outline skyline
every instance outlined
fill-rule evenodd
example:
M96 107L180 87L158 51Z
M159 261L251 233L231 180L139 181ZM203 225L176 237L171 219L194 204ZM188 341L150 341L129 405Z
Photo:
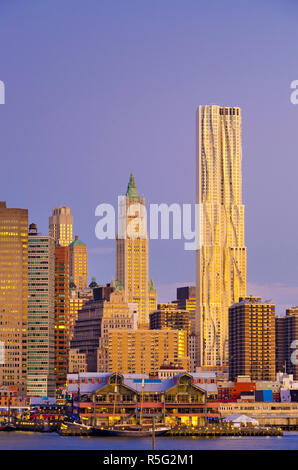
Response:
M296 129L298 107L290 103L290 84L296 77L296 53L297 35L294 2L262 2L258 2L258 19L254 19L254 5L247 5L237 9L237 2L228 1L233 10L217 3L216 13L208 6L191 1L184 8L174 1L155 8L156 4L131 2L127 5L90 2L90 9L72 1L72 10L56 1L41 6L29 0L25 8L20 1L0 6L0 40L3 45L1 79L6 85L6 104L0 107L1 140L0 145L3 169L1 200L6 200L8 207L29 208L29 223L37 223L41 233L47 234L47 223L53 207L69 204L74 218L74 233L87 244L89 257L89 278L94 275L99 283L108 282L115 273L115 247L112 241L99 242L94 235L95 207L102 202L116 204L117 194L124 193L129 174L133 170L140 195L145 194L147 203L195 203L195 110L198 105L216 102L223 106L241 106L243 113L243 202L246 206L245 235L248 252L248 293L274 300L278 313L285 313L285 307L298 304L298 254L296 238L295 201L298 196L295 174L298 168L295 157L298 140ZM175 299L174 285L195 284L195 256L183 250L183 241L150 241L150 274L156 283L159 302ZM222 48L217 48L220 34ZM72 20L71 26L67 21L68 14Z

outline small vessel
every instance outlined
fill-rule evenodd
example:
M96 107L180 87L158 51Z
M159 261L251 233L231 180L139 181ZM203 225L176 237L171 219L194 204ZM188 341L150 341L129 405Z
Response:
M92 430L92 428L93 427L82 424L75 422L65 422L61 424L59 432L62 435L87 435L91 434Z
M149 437L153 435L153 433L158 436L165 434L170 428L166 426L162 425L160 426L156 425L154 430L152 426L138 425L129 425L115 425L111 427L103 429L96 429L96 434L99 435L111 436L134 437Z
M6 432L15 431L16 429L16 428L13 424L9 423L1 423L0 426L0 431Z

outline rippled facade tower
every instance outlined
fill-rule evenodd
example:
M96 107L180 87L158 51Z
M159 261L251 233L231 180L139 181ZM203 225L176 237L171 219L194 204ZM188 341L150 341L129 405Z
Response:
M197 202L200 206L199 241L200 243L196 258L197 309L196 320L197 348L197 366L221 366L226 364L228 360L228 308L241 297L246 297L246 248L244 242L244 206L242 202L242 177L241 166L242 158L241 109L237 107L222 107L215 105L199 106L197 113Z

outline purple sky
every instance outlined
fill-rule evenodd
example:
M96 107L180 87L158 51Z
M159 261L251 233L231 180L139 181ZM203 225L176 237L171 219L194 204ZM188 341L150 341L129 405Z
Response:
M243 199L246 206L246 243L248 247L248 291L274 300L281 312L287 304L298 304L298 221L297 212L298 190L298 107L290 103L290 83L298 77L298 6L296 0L224 0L203 1L197 0L31 0L0 0L0 79L6 83L6 104L0 106L1 200L6 200L9 207L29 208L30 222L37 222L40 232L47 232L50 210L57 205L70 205L74 217L75 233L87 243L89 251L89 274L96 276L98 282L108 282L115 273L115 247L112 241L99 242L95 237L95 207L102 202L116 204L118 194L125 193L130 172L134 171L137 187L149 203L192 203L195 199L195 111L199 104L216 104L243 107ZM158 288L161 301L174 299L176 285L195 281L195 258L193 252L184 252L182 241L150 241L150 273Z

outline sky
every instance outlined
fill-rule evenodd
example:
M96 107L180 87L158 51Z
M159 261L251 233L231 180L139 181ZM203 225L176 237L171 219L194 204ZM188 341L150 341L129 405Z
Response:
M298 191L298 106L290 102L290 83L298 78L298 4L296 0L211 0L43 0L0 0L0 80L5 83L5 105L0 105L0 200L6 200L8 207L29 208L29 223L36 222L40 233L48 233L48 217L55 206L70 205L74 220L74 233L87 244L89 255L89 277L95 276L99 283L108 283L115 274L115 242L111 240L100 241L95 236L95 207L102 203L117 205L117 195L125 194L130 173L133 172L140 195L144 195L147 203L195 203L195 114L198 104L241 106L243 123L243 201L246 207L245 238L248 251L248 293L273 300L281 314L288 305L298 305L298 220L297 213ZM177 286L195 283L195 253L184 249L183 240L151 240L150 245L150 274L158 289L159 301L174 300Z

